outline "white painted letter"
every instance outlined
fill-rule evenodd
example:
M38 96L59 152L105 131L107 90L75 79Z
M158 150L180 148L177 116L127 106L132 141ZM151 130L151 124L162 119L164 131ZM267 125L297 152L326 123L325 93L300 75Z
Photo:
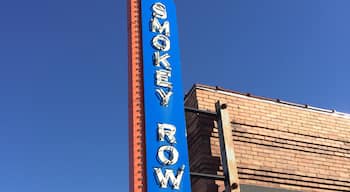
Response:
M170 98L170 97L173 93L174 92L170 91L166 93L165 93L163 89L159 89L159 87L156 91L158 94L161 100L161 105L166 106L168 105Z
M170 144L176 143L175 132L176 134L176 127L173 125L172 124L158 123L158 135L159 141L163 141L165 140L165 136L167 136L167 139Z
M171 70L171 66L167 59L171 57L170 56L168 53L161 55L160 56L160 52L155 52L153 56L154 64L154 65L158 67L159 67L161 63L163 67L168 70Z
M165 21L162 26L157 18L153 18L151 21L151 31L154 32L162 33L167 36L169 37L170 35L170 26L168 21ZM163 33L164 32L166 33Z
M178 162L179 154L177 150L174 146L161 146L158 150L158 159L160 162L161 163L165 165L173 165Z
M162 34L159 34L152 39L152 43L155 49L156 48L158 50L165 51L169 51L170 49L170 41L168 37Z
M172 84L173 83L169 82L169 77L171 77L171 72L166 70L160 69L161 70L156 70L155 78L156 82L155 82L157 86L158 86L166 88L172 89Z
M165 171L165 177L164 175L161 169L162 168L154 168L154 170L156 177L157 181L159 184L161 188L167 188L169 179L171 179L170 180L172 184L172 188L178 190L180 189L180 186L182 178L184 172L185 166L183 165L178 171L176 179L173 172L173 170L167 169Z
M167 14L166 7L165 5L159 2L158 2L154 4L153 4L152 8L153 12L153 16L161 19L165 19L167 18Z

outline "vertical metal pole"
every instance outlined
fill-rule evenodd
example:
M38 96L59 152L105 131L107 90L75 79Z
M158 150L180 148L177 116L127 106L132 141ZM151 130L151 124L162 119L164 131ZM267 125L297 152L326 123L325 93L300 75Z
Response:
M226 104L222 104L218 100L216 104L216 109L218 120L218 127L220 143L220 147L223 169L224 169L225 181L225 192L240 192L238 173L233 144L232 130L230 124L229 117Z
M144 141L145 141L144 128L144 123L143 80L142 48L141 33L141 15L140 0L128 0L128 53L129 93L129 169L129 192L146 192L145 156Z

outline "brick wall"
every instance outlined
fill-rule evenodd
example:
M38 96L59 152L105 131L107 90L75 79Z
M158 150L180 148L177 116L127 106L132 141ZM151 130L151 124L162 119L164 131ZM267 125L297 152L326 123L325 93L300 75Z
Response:
M233 137L233 147L236 155L240 184L263 186L309 192L342 191L350 191L350 119L348 115L285 102L252 96L202 85L195 85L185 99L185 105L203 110L215 111L215 102L219 100L228 105ZM222 175L222 169L220 157L217 123L214 116L202 114L186 113L191 171ZM192 187L194 192L206 192L223 191L223 182L218 180L215 181L196 177L192 177Z

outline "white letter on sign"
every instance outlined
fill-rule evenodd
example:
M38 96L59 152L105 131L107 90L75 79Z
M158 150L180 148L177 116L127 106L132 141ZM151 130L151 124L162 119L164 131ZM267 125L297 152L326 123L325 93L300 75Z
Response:
M176 134L176 128L175 126L171 124L159 123L158 126L158 135L159 141L164 141L165 136L167 136L167 139L170 144L176 143L175 132Z
M176 164L179 158L179 154L176 148L172 146L161 146L158 150L158 158L161 163L165 165L172 165Z
M162 26L157 18L153 18L151 21L151 31L154 32L162 33L167 36L170 36L170 26L168 21L165 21ZM166 31L165 32L165 33L162 32Z
M164 4L157 2L159 3L155 3L152 7L153 11L153 16L161 19L165 19L167 18L167 14L166 7Z
M173 83L169 82L169 77L171 77L171 72L167 70L161 69L157 70L156 71L155 77L156 79L156 85L161 87L168 88L172 89L172 84Z
M169 106L168 105L170 98L170 97L173 93L174 92L170 91L166 93L165 93L163 89L157 89L156 91L158 94L161 100L161 105L165 106Z
M161 188L167 188L169 179L170 179L171 182L173 186L172 187L172 188L177 190L180 189L180 186L182 178L184 171L185 166L184 165L178 170L177 177L174 176L173 170L167 169L165 171L165 177L164 175L161 169L162 168L154 168L155 174L158 182Z
M155 66L160 67L161 63L163 67L168 70L171 70L171 66L169 62L168 63L168 58L170 58L170 55L168 53L161 55L160 56L160 52L155 52L153 56L154 64Z
M154 48L156 48L158 50L165 51L169 51L170 49L170 41L168 37L162 34L159 34L153 38L152 41Z

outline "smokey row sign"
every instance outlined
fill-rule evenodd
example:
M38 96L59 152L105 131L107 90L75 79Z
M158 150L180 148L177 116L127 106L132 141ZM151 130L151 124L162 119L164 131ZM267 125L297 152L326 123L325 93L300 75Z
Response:
M164 21L162 25L159 20L162 19L162 20L167 19L167 13L166 6L159 2L152 5L153 16L150 22L150 32L156 33L152 40L152 45L155 50L153 54L153 63L157 68L155 72L155 85L157 86L156 91L160 100L160 104L164 106L168 106L170 98L173 94L172 90L173 86L170 78L172 73L171 65L168 59L171 57L168 52L171 48L170 33L170 25L168 20ZM161 53L160 51L165 52Z
M191 192L189 173L187 144L184 114L183 94L181 76L181 71L178 41L175 6L173 0L141 0L142 20L142 44L143 56L145 121L146 155L147 192L153 192L182 191L187 192Z

